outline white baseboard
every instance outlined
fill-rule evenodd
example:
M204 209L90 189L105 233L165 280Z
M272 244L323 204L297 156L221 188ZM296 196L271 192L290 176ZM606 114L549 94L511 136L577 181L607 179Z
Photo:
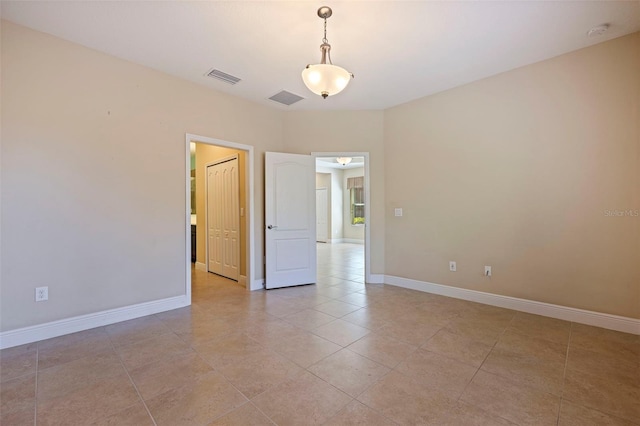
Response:
M367 281L367 283L372 284L383 284L385 281L385 275L381 274L370 274L369 278Z
M190 304L186 296L183 295L139 304L74 317L8 331L0 333L0 349L12 347L89 329L102 326L187 306Z
M250 291L261 290L265 289L264 288L264 279L254 279L256 280L252 280Z
M207 272L207 268L205 263L199 262L195 262L195 269L198 270Z
M364 245L365 241L362 239L356 239L344 238L340 241L343 243L361 244Z
M564 320L633 334L640 335L640 319L626 317L602 313L557 305L512 297L459 288L415 280L395 276L385 275L385 283L391 285L441 295L490 305Z
M358 244L365 244L365 240L363 239L340 238L333 238L335 239L330 239L326 241L326 243L333 244L347 243Z

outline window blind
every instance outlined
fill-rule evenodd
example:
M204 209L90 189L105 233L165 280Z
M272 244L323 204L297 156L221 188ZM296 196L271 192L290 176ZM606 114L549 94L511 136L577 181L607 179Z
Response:
M360 177L355 177L347 178L347 189L362 188L364 187L364 176L358 176Z

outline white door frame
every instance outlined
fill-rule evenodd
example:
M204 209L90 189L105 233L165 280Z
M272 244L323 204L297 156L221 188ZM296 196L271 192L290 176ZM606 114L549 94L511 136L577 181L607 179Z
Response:
M365 246L365 282L368 283L372 282L371 279L370 244L371 239L369 222L371 217L370 211L371 201L370 195L369 158L369 152L312 152L311 154L314 158L329 157L364 157L364 175L365 197Z
M247 274L247 279L246 286L247 290L253 290L262 289L262 280L256 280L254 256L255 258L255 229L254 194L254 147L249 145L241 144L188 133L187 132L185 147L185 162L186 166L185 175L185 248L185 294L190 305L191 303L191 255L190 251L191 243L191 176L190 143L202 143L245 151L247 154L246 179L249 189L246 202L249 218L247 233L244 237L244 241L247 246L246 254Z

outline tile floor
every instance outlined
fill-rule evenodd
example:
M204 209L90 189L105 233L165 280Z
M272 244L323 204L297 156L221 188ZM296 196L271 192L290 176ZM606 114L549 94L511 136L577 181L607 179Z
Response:
M363 284L362 245L319 245L318 285L249 293L234 282L193 270L193 306L1 351L0 389L1 425L356 425L640 425L640 337L389 286Z

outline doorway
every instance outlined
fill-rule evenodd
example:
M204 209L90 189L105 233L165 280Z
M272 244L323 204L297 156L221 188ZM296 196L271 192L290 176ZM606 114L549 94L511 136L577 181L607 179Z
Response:
M254 154L252 146L191 134L186 134L186 141L186 250L185 284L187 299L191 302L191 241L192 237L191 228L192 222L196 230L197 247L195 269L206 271L208 255L206 248L205 235L206 235L205 204L206 169L201 161L197 161L200 148L217 149L219 153L226 150L226 154L221 154L217 158L238 155L238 178L239 196L238 200L239 220L239 230L238 245L240 249L239 260L238 282L249 290L262 289L262 280L256 280L255 265L253 261L255 254L254 175ZM203 191L199 198L196 194L200 192L196 181L196 190L192 192L191 165L193 161L201 165L202 173L197 177ZM194 144L195 160L191 153ZM192 217L192 204L195 211Z
M316 159L316 182L317 194L325 187L327 194L327 207L323 209L317 200L318 213L316 219L317 227L323 222L322 213L327 212L326 226L328 237L323 241L318 230L318 275L327 275L336 279L353 281L361 283L370 282L370 268L369 255L370 231L367 225L370 215L370 200L368 152L332 152L330 153L311 153Z

